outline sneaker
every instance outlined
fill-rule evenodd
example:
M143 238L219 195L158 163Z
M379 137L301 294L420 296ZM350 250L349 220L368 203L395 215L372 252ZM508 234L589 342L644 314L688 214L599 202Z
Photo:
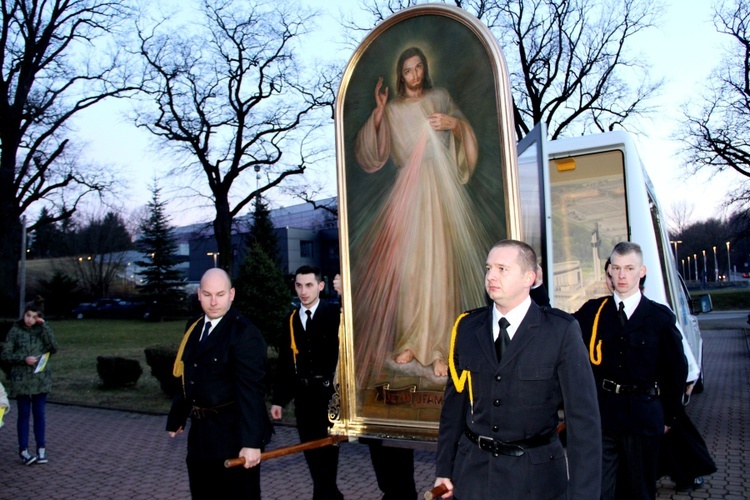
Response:
M46 452L46 448L39 448L38 451L37 463L40 464L44 464L48 463L48 460Z
M20 452L20 457L24 465L30 465L37 461L37 457L32 455L27 451L29 450L22 450L24 451Z

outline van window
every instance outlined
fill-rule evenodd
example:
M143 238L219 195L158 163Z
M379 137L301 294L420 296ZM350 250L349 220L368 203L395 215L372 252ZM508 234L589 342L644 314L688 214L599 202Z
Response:
M621 150L607 152L554 158L549 163L551 204L553 235L554 274L551 287L548 279L548 287L555 298L555 306L569 312L575 311L587 300L607 294L603 267L615 243L629 239L624 174L624 157Z

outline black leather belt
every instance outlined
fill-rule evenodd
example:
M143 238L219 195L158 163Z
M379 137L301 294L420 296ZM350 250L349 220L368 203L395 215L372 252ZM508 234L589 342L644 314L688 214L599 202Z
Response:
M658 386L655 382L652 386L644 386L633 384L631 385L619 384L611 380L603 379L601 385L604 390L618 394L633 394L653 396L657 396L661 393Z
M527 439L509 442L505 442L493 439L489 437L478 435L466 427L465 432L466 436L474 443L478 445L480 449L493 453L494 455L521 456L525 454L526 449L534 448L548 444L554 441L558 436L555 428L549 433L532 437Z
M204 419L213 416L215 416L231 408L235 403L234 401L225 404L212 407L201 407L193 406L191 410L190 417L198 419Z

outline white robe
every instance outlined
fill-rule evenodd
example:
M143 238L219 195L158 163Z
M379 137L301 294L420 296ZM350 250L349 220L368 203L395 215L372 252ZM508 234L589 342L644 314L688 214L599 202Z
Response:
M492 243L479 223L475 225L473 207L464 186L473 174L477 159L477 143L473 130L445 90L437 88L427 91L420 99L396 98L388 103L378 132L372 115L356 137L355 156L360 167L368 173L377 172L391 156L399 171L392 189L384 200L372 222L352 244L355 346L359 382L366 385L368 377L379 372L386 356L394 356L409 348L419 363L426 366L437 360L447 361L452 323L461 311L484 305L484 265L487 246ZM433 131L427 120L428 115L440 112L459 119L460 140L450 131Z

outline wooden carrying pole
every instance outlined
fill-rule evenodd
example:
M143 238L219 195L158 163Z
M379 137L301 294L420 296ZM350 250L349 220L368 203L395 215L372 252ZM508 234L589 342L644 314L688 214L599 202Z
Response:
M261 453L261 461L288 455L322 447L336 444L340 442L348 441L348 436L335 435L294 445L280 448ZM225 460L224 465L226 468L230 468L244 465L245 461L244 456Z
M443 484L441 484L424 493L424 500L432 500L440 498L444 494L448 492L448 488Z

